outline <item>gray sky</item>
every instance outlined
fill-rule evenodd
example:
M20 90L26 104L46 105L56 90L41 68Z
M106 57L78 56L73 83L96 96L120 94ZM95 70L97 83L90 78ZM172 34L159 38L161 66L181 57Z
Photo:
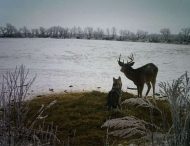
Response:
M190 27L190 0L0 0L0 25L4 25L8 22L18 27L26 26L32 28L41 26L48 27L57 25L70 27L75 26L79 26L83 27L88 26L105 28L114 26L118 29L127 29L135 32L140 29L141 30L145 30L149 32L154 32L158 33L160 29L165 27L170 29L172 33L178 33L181 28L186 27Z

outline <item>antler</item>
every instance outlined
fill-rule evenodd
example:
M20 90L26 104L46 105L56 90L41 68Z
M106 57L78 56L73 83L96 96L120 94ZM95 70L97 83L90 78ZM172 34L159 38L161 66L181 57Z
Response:
M122 66L124 65L124 59L122 63L120 60L121 58L121 54L120 54L118 62L119 65Z
M134 61L134 57L132 52L130 56L127 57L130 59L130 62L127 61L127 63L132 63Z

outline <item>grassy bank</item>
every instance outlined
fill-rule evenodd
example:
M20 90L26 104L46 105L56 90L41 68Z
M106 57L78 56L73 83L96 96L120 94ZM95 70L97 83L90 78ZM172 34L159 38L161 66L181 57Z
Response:
M116 118L126 116L134 116L138 118L143 120L150 121L150 114L147 108L138 108L134 106L123 106L121 111L117 110L108 111L105 105L106 103L106 99L107 93L97 92L96 90L91 92L71 93L65 94L67 93L60 93L48 95L43 95L39 97L34 98L30 103L30 115L34 114L41 106L42 104L47 105L54 100L57 100L57 103L45 112L48 116L46 122L54 122L54 124L58 126L58 134L57 132L58 137L62 142L67 143L69 139L71 144L81 146L89 146L93 145L96 146L98 145L103 146L105 142L106 129L101 128L101 125L108 119ZM156 112L153 113L153 122L160 127L162 127L163 131L168 129L171 123L171 117L168 103L163 100L157 100L157 106L161 109L164 114L165 119L164 124L162 118L160 114ZM122 93L122 100L135 97L133 94L127 93ZM117 143L121 143L126 140L113 137L109 140L111 144L114 140Z

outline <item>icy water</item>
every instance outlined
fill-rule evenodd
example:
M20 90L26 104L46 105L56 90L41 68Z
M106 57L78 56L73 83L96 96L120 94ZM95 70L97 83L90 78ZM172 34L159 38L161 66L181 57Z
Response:
M120 71L120 68L117 62L118 56L122 53L122 57L126 62L127 56L134 52L135 62L134 68L136 68L151 62L157 65L159 69L157 80L157 86L156 91L159 91L158 83L162 81L168 81L170 82L178 77L186 71L190 71L190 45L177 45L169 44L128 42L110 41L88 40L66 39L51 39L0 39L0 76L9 69L13 69L17 66L23 64L30 69L31 77L37 74L37 77L32 88L37 95L45 92L49 92L48 89L52 88L56 91L81 91L92 90L109 91L112 86L112 78L121 76L123 84L123 90L126 91L128 87L135 87L132 81L128 80ZM68 87L73 84L72 88ZM96 87L102 87L99 89Z

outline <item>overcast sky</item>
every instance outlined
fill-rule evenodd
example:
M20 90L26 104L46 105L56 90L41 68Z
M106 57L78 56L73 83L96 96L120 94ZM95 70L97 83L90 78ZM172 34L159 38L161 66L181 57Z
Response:
M83 27L88 26L105 28L109 27L110 28L114 26L118 29L127 29L135 32L138 30L145 30L149 32L154 32L158 33L161 28L170 28L172 33L178 33L181 28L186 27L190 27L190 0L0 0L0 25L4 25L8 22L18 27L26 26L32 28L41 26L48 27L57 25L70 27L75 26L79 26Z

